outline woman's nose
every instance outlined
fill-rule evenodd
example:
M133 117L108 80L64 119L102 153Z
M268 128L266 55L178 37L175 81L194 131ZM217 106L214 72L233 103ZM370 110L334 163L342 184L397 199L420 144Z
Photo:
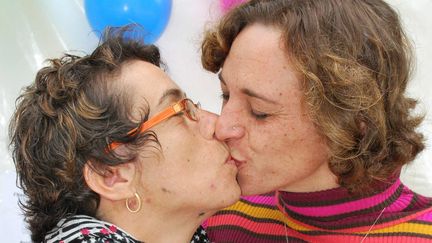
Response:
M215 138L214 133L215 135L215 129L217 117L217 115L213 113L203 110L200 109L198 114L199 118L199 130L202 136L207 139L209 140Z
M244 127L234 118L239 114L229 113L222 111L221 115L217 118L216 124L215 133L217 139L223 141L230 141L228 140L238 139L244 136L245 132L245 131Z

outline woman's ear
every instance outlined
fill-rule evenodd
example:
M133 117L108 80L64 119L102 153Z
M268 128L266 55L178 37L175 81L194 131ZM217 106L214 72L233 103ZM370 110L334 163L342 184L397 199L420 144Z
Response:
M87 161L87 162L84 166L83 172L84 174L84 178L87 184L91 189L102 197L113 201L120 200L124 200L133 196L136 191L134 180L136 172L136 167L134 163L128 163L122 164L115 166L106 166L101 169L95 169L95 165L91 161Z

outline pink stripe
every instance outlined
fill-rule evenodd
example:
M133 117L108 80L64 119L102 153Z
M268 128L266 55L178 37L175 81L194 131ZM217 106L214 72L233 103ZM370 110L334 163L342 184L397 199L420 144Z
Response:
M270 206L274 206L276 205L275 202L274 194L270 195L266 195L248 196L244 196L241 198L249 202L256 204L260 204Z
M430 242L430 239L421 238L409 236L395 236L377 237L373 237L373 235L372 235L365 237L364 241L364 242L371 243L381 243L385 242L398 243L405 243L409 242L416 243ZM346 243L351 242L355 242L357 243L363 240L364 236L360 235L356 236L351 235L349 236L336 235L338 236L332 235L327 235L323 236L320 236L315 238L310 241L314 242L329 243L340 242L344 242Z
M430 209L429 207L429 212L426 213L418 217L417 219L420 220L432 222L432 206Z
M322 217L331 216L351 212L369 208L384 201L389 198L389 196L393 195L396 190L400 185L400 180L398 180L384 192L372 197L365 198L360 200L348 202L341 204L325 206L309 207L301 207L286 205L285 206L289 209L297 213L302 214L307 216Z

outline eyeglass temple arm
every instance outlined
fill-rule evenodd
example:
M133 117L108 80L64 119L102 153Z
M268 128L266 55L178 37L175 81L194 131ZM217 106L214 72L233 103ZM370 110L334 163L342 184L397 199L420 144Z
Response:
M177 103L170 107L169 107L157 115L153 117L145 122L144 122L142 126L134 129L127 133L130 135L134 133L139 129L139 133L145 132L147 130L151 128L155 125L162 121L179 112L184 109L182 108L185 106L180 103ZM123 143L116 142L112 142L114 143L109 144L108 148L109 150L113 150L115 149Z
M168 118L183 110L183 108L182 104L177 103L163 111L157 115L153 117L147 121L143 123L143 124L139 129L141 130L138 132L144 132L149 129L153 127L155 125ZM129 135L135 132L138 128L136 128L128 133L128 135Z

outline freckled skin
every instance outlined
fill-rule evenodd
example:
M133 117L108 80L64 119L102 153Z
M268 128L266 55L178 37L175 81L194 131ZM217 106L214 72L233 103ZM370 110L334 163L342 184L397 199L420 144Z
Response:
M150 129L156 135L161 147L154 145L159 149L151 149L153 144L144 147L139 157L139 164L140 172L137 178L137 193L149 199L145 201L161 211L178 212L187 211L193 215L226 207L237 201L240 195L240 189L236 179L237 169L235 165L225 163L230 154L226 145L213 137L206 137L207 134L214 134L216 115L202 110L198 110L199 121L193 121L189 119L182 113L164 120ZM132 61L122 67L120 80L128 91L135 110L132 114L134 120L141 120L141 110L149 110L149 117L151 118L185 97L184 93L166 74L162 69L144 61ZM215 185L211 195L207 193L210 183ZM146 210L141 210L144 214Z
M170 193L172 192L167 189L162 187L161 190L165 193Z
M322 190L337 187L338 185L335 177L328 167L329 152L325 140L318 132L313 122L309 117L307 107L304 103L304 94L301 82L302 78L289 58L281 37L282 31L276 27L267 26L257 23L245 27L235 39L225 60L220 74L222 78L221 87L222 91L227 97L224 101L221 113L216 126L216 137L227 142L233 157L242 162L237 178L241 187L243 195L251 195L265 193L276 190L299 192ZM249 91L267 99L251 97L245 90ZM257 112L268 116L261 117L256 116ZM233 130L233 126L239 129Z

